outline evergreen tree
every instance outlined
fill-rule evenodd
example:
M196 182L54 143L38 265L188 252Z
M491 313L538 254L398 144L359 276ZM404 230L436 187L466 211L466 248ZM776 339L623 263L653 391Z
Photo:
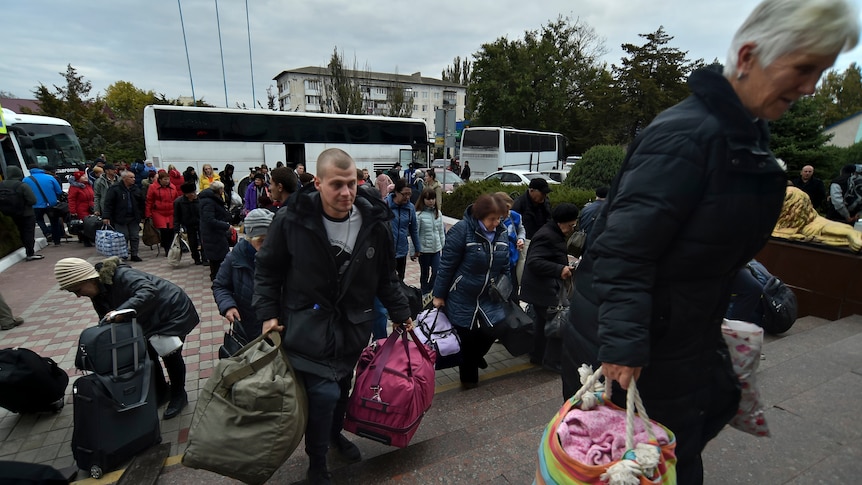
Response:
M771 138L770 147L776 157L781 159L787 164L788 174L796 174L804 165L813 165L816 171L824 173L832 173L841 164L841 160L835 157L834 152L824 151L825 144L832 136L824 133L823 119L817 109L817 101L810 97L803 97L793 104L789 110L780 118L770 123Z

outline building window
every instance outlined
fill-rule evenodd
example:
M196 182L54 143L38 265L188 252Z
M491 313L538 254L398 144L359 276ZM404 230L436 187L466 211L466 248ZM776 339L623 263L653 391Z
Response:
M405 100L406 99L412 99L414 95L412 88L406 88L404 91Z
M439 100L440 98L440 94L439 92L435 92L434 95L433 99L435 100Z
M428 92L426 91L422 93L422 98L424 99L428 99Z
M419 109L419 105L414 104L413 107L413 111L418 111Z
M421 111L425 112L426 110L427 112L427 105L424 105L423 103Z
M308 90L319 90L320 88L320 81L318 80L306 80L304 81L305 89Z
M306 98L306 104L309 105L320 105L321 97L319 96L308 95L304 98Z

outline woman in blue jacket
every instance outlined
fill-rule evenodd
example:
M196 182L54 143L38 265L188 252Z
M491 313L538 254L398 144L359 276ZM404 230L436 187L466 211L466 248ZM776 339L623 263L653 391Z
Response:
M394 188L387 198L387 204L394 215L394 219L390 223L395 245L396 259L396 270L401 281L405 280L406 262L409 251L408 234L413 242L414 252L412 259L417 258L421 251L421 244L418 237L418 226L415 208L411 200L412 190L403 179L399 179L394 183Z
M220 313L248 342L261 334L261 322L257 317L252 301L254 291L255 255L263 244L274 213L267 209L255 209L248 213L244 221L245 238L241 239L223 261L212 285L213 294Z
M505 318L503 304L491 300L488 290L492 279L496 281L503 275L509 275L509 249L506 231L499 222L506 213L506 207L490 195L481 195L466 209L463 219L454 225L447 233L438 273L433 292L433 305L437 308L443 307L447 316L458 332L460 338L463 361L459 368L462 387L473 388L478 384L478 370L487 366L484 357L496 339L482 332L478 326L495 325Z

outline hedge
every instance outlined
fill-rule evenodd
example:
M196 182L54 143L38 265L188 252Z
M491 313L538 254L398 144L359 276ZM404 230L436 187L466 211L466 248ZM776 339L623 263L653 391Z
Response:
M498 180L484 180L466 183L460 186L451 194L444 194L442 207L444 215L461 219L466 208L476 200L481 194L491 194L502 191L508 193L513 199L519 196L527 190L527 185L504 185ZM552 206L564 202L572 203L581 208L589 201L595 198L595 192L591 190L576 189L568 186L555 184L550 186L552 190L549 195L549 199Z
M0 214L0 259L15 251L23 246L17 226L11 218L3 214Z

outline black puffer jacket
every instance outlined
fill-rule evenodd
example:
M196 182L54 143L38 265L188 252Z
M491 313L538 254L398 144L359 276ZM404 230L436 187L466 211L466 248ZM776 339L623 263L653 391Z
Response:
M169 281L133 268L119 262L115 256L95 265L96 269L100 276L99 284L100 294L92 300L95 309L100 317L113 310L133 309L137 310L137 320L147 337L157 334L169 336L186 336L199 322L199 317L192 301L181 288Z
M769 135L766 122L753 120L727 81L716 71L704 68L693 73L688 83L694 95L659 115L631 147L593 230L590 247L576 273L570 324L564 328L564 389L568 392L580 387L575 370L579 364L605 362L644 368L637 386L645 399L667 398L687 394L705 384L704 373L729 367L719 325L729 303L731 283L737 271L765 245L778 218L784 196L787 178L768 148Z
M211 189L205 189L199 193L198 198L200 206L200 228L201 242L207 259L217 261L223 260L230 249L227 237L230 226L230 215L225 207L223 199Z
M568 258L566 248L566 239L557 223L551 220L539 229L532 238L526 257L525 265L520 286L520 299L531 304L548 307L557 306L560 288L563 283L561 276L563 269L568 263Z
M283 346L296 369L336 381L352 373L361 352L369 342L374 314L374 298L378 297L387 309L391 320L398 323L406 321L411 314L406 299L400 290L394 264L394 246L388 223L393 217L383 201L359 189L354 204L361 214L362 222L351 256L350 263L339 282L336 262L323 222L323 211L319 193L315 191L300 191L291 196L287 204L277 212L264 244L255 259L254 297L252 303L260 322L276 317L284 327Z

